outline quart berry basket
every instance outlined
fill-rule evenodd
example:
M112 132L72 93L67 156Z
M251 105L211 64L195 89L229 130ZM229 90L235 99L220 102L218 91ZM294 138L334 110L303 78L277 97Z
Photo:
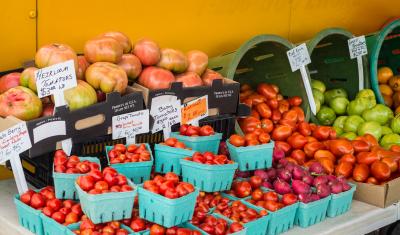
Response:
M145 145L147 150L149 151L151 159L150 161L138 162L120 163L114 164L110 164L110 166L117 170L117 172L123 175L124 175L136 184L140 184L147 180L149 180L153 163L154 158L153 160L152 152L150 146L146 143ZM109 162L108 156L108 152L112 150L113 146L106 146L106 151L107 161Z
M64 235L75 235L75 233L73 233L73 230L78 230L80 227L80 222L72 224L71 224L66 227ZM139 232L141 233L136 233L132 231L130 227L126 226L125 225L121 223L121 228L127 230L129 235L140 235L145 233ZM63 235L61 234L57 234L58 235ZM52 234L52 235L56 235L56 234Z
M297 210L299 206L299 205L298 201L297 203L290 205L273 212L268 211L270 215L270 220L267 232L267 235L275 235L280 234L289 230L294 226L295 218Z
M43 227L44 235L66 235L67 233L68 228L65 226L61 224L60 224L53 219L49 217L48 217L42 213L41 212L40 216L42 219L43 223Z
M186 149L170 147L170 146L158 144L155 144L154 148L155 154L155 171L161 173L173 172L179 175L181 175L181 170L180 159L184 158L185 157L192 156L195 152L196 151Z
M189 228L190 229L199 231L202 235L208 235L210 234L206 232L200 228L190 223L185 223L183 227ZM243 235L250 234L246 232L248 231L247 230L245 226L244 229L240 231L233 233L228 234L230 235ZM217 218L221 218L227 221L229 226L233 221L226 219L226 217L221 216L218 214L210 214L213 216Z
M15 195L14 199L14 203L15 203L18 215L19 224L23 227L35 234L38 235L42 235L44 234L42 218L40 217L41 211L33 208L25 204L21 201L20 202L20 197L19 195Z
M331 199L331 196L312 202L305 204L307 203L301 203L300 201L299 207L297 211L295 220L295 224L303 228L306 228L310 226L320 222L326 219L327 210Z
M343 214L347 212L351 207L353 196L356 189L356 185L352 184L349 184L353 187L349 190L338 194L331 194L331 198L327 211L327 216L330 217L335 217Z
M184 143L186 147L190 148L195 151L202 152L202 153L207 151L212 152L216 155L218 153L219 145L222 138L222 134L220 133L215 133L214 135L206 136L197 136L195 137L180 135L179 132L172 132L170 137L173 137Z
M83 212L91 219L93 223L97 224L111 221L124 219L131 218L131 215L135 197L137 193L137 188L139 188L128 179L128 183L133 189L132 191L122 192L112 192L101 194L90 194L84 191L75 183L75 186L77 190Z
M78 177L85 174L76 174L58 173L54 171L54 163L53 165L53 178L56 198L61 199L68 199L77 200L78 198L77 192L75 186L75 182ZM78 158L82 161L87 160L99 164L100 170L101 168L100 160L96 157L80 157Z
M181 159L180 162L182 169L182 177L183 181L188 182L192 184L197 188L202 191L209 192L215 192L222 191L230 189L233 179L235 171L238 167L238 165L236 162L231 164L217 165L213 165L203 164L183 159Z
M272 140L270 143L253 146L239 147L234 146L230 144L228 139L226 142L230 155L231 159L238 163L240 171L247 171L259 169L264 169L272 167L272 156L274 147L274 143Z
M192 219L195 207L196 200L199 193L198 189L191 193L182 197L175 199L170 199L158 194L156 194L145 189L140 186L138 189L139 203L139 214L140 218L146 219L148 221L153 222L168 228L181 224L188 221Z

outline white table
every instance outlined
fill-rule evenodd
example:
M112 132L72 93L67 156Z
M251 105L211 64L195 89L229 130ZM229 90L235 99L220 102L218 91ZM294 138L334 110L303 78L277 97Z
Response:
M281 235L337 235L360 235L365 234L397 221L400 217L400 208L399 204L383 209L358 201L353 201L352 208L350 211L343 215L335 218L329 218L322 222L305 229L296 227ZM17 190L16 186L13 180L4 180L0 182L0 235L31 235L31 233L20 226L19 227L17 214L15 206L13 202L13 196L16 194Z

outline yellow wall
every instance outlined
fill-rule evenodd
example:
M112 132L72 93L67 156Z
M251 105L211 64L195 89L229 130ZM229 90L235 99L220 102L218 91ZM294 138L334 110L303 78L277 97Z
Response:
M38 17L37 22L37 46L53 42L68 43L81 53L85 40L107 30L119 30L128 34L134 41L142 37L149 37L159 42L161 46L178 48L185 51L196 48L205 51L211 56L235 49L251 36L264 33L280 35L294 42L302 41L310 38L320 30L329 27L344 27L356 34L365 34L375 31L389 18L400 14L400 1L396 0L185 0L171 0L167 1L147 0L143 1L133 0L37 0ZM34 38L31 31L24 30L26 26L20 28L22 24L32 26L32 20L28 20L26 12L29 4L24 4L35 0L13 0L0 3L10 9L19 13L11 16L0 16L0 27L8 26L6 33L13 36L1 39L8 42L0 46L1 59L0 70L10 69L19 66L18 62L34 57ZM11 17L18 18L17 25L8 23Z

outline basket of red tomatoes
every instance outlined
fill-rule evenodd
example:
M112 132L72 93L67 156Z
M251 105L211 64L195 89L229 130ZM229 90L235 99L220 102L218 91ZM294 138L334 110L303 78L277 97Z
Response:
M244 235L248 234L246 228L241 223L232 221L221 215L217 214L206 214L202 219L202 220L195 223L187 223L187 227L195 229L200 231L203 235L211 234L215 234L228 235L226 234L235 235Z
M205 125L201 127L190 125L185 124L180 126L179 132L175 132L171 133L171 137L173 137L184 143L188 147L195 151L203 152L208 151L213 152L215 155L218 151L219 145L222 138L222 134L214 131L213 127L209 125Z
M235 171L238 167L238 164L228 159L227 155L217 155L211 152L207 152L203 153L196 152L190 157L179 160L182 168L182 175L183 181L189 182L202 191L209 192L214 192L226 190L230 189L233 179Z
M133 182L137 184L142 183L150 178L151 171L153 163L153 158L149 144L143 144L133 144L129 145L117 144L113 146L106 146L106 152L108 161L113 168L117 170L118 173L122 174L127 177Z
M197 197L199 192L192 184L185 182L180 182L178 175L172 172L170 172L163 176L159 175L155 176L153 180L146 180L142 186L138 188L139 212L140 218L146 219L148 221L153 222L168 228L181 224L191 219L193 215Z

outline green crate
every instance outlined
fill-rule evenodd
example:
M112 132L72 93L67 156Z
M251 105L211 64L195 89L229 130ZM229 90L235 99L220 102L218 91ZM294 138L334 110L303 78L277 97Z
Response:
M387 66L391 68L394 74L399 74L400 72L400 20L396 20L385 26L382 30L367 36L366 38L369 56L369 60L371 83L372 88L376 96L378 103L384 104L384 100L382 95L379 89L379 84L377 74L378 68L383 66Z

